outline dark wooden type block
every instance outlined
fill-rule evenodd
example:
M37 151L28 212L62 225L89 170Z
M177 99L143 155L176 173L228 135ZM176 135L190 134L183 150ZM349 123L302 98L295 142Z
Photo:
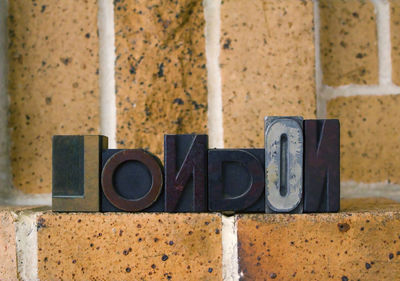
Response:
M109 149L102 152L102 166L103 168L101 178L102 187L101 208L102 212L118 212L122 211L133 212L164 212L163 181L162 165L160 160L154 155L140 149L130 149L126 150L118 149Z
M264 183L264 165L265 149L242 149L238 150L232 149L213 149L208 151L208 201L209 211L240 212L246 213L257 212L264 212L265 208Z
M265 117L265 165L266 169L265 190L265 213L302 213L303 211L303 122L303 117Z
M107 137L101 136L70 136L54 135L52 141L53 145L52 150L52 207L53 211L89 212L95 212L100 210L100 173L101 151L107 148L108 142Z
M165 173L166 177L165 188L165 212L207 212L207 165L208 135L191 135L164 135L164 141Z
M338 212L340 208L340 125L339 120L333 119L327 120L304 120L304 134L305 138L304 153L304 212Z

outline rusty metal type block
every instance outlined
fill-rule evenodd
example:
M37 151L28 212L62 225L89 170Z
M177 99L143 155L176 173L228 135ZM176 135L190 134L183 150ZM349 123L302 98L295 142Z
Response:
M302 129L303 117L265 117L265 204L265 213L272 213L276 212L287 213L303 213L303 131Z
M337 212L340 208L340 125L339 120L333 119L327 120L304 120L304 134L305 138L304 153L304 212Z
M110 149L103 152L103 168L101 176L102 192L101 211L106 212L119 211L136 212L140 211L145 212L160 212L164 211L162 192L163 188L163 179L162 166L160 160L155 156L141 149L130 149L126 150L114 149Z
M165 212L207 212L207 165L208 135L164 135L164 141L165 173L166 177L165 190Z
M108 144L108 139L104 136L70 136L54 135L52 141L53 145L52 150L52 207L53 211L90 212L95 212L100 210L100 172L101 154L102 150L107 148Z
M230 149L211 149L208 153L208 200L209 211L238 212L264 212L265 207L264 184L264 149L242 149L238 150Z

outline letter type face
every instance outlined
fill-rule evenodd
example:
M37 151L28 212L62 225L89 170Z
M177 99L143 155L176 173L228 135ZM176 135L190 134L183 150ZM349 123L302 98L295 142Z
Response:
M163 205L163 201L160 197L163 185L163 179L161 163L156 157L141 149L125 150L110 149L103 151L103 168L101 176L102 190L102 212L115 211L121 211L136 212L140 211L147 212L159 212L164 211Z
M304 120L304 127L305 143L304 150L305 165L304 170L304 212L335 212L339 211L340 205L340 127L339 120L330 119L332 120Z
M209 211L242 212L263 212L265 207L264 184L264 168L262 163L264 162L264 149L243 149L239 150L227 149L213 149L208 151L208 181Z
M170 212L203 212L207 211L207 165L208 135L165 135L164 139L165 167L166 182L165 187L165 211Z
M266 198L265 213L281 212L302 213L303 209L302 203L303 191L303 134L302 125L303 119L300 117L265 117L265 167L266 171L265 178L265 192Z
M65 136L57 135L53 137L53 161L52 198L52 207L53 211L94 212L100 211L100 177L101 155L102 150L107 148L108 143L107 137L101 136Z

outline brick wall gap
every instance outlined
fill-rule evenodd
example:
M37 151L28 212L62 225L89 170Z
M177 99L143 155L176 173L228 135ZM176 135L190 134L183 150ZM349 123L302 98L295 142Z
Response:
M392 78L391 53L390 28L390 5L388 1L376 0L372 0L375 7L375 11L377 20L377 33L378 47L379 69L379 84L383 86L393 86L392 82Z
M108 137L109 148L116 148L116 128L117 124L116 109L114 65L115 65L115 43L114 20L114 8L113 1L109 0L98 0L98 20L99 42L99 54L100 70L99 74L100 100L100 133Z
M7 54L8 43L7 28L8 4L8 0L0 0L0 198L8 197L11 190L12 190L10 162L10 142L8 128L8 108L9 102L7 90L8 65Z
M317 105L316 112L317 118L326 118L326 101L323 96L324 91L323 93L322 74L320 51L320 21L319 4L319 0L313 0L314 8L314 33L315 55L315 70L316 92L316 107Z
M220 35L221 23L220 12L221 0L204 0L203 3L204 11L204 15L206 23L205 27L206 49L207 86L208 90L208 123L209 145L212 148L222 148L224 144L223 137L223 125L222 102L222 93L221 74L219 62L220 46Z
M38 212L26 211L19 212L15 212L16 230L16 251L18 272L17 272L19 280L31 280L33 281L38 280L38 251L37 228L37 218L42 213Z
M344 182L341 182L341 198L355 198L378 197L382 197L398 201L400 202L400 185L386 182L374 183L360 183L352 181L348 181Z
M222 255L223 277L223 281L239 281L239 277L238 254L237 221L236 216L228 216L222 215L222 248L223 252Z

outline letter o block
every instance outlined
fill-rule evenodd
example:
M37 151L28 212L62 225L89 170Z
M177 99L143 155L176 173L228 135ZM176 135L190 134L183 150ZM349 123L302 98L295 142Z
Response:
M302 126L303 118L299 117L265 117L265 197L266 195L265 213L272 213L277 212L284 213L303 213L303 207L303 133Z

